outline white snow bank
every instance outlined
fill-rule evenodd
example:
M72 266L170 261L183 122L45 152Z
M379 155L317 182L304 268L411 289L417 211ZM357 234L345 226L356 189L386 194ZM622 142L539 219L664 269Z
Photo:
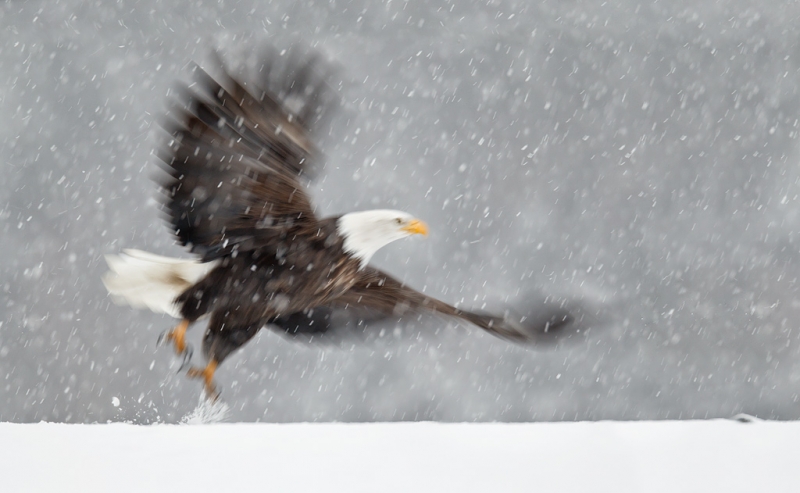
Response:
M800 423L759 422L746 424L716 419L712 421L497 424L398 423L394 424L237 424L136 426L130 425L0 424L0 490L7 492L67 491L86 492L197 492L201 491L342 492L634 492L800 492Z

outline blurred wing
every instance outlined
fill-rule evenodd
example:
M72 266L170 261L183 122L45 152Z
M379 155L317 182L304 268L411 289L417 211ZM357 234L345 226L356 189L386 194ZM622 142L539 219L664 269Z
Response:
M338 101L335 93L324 81L333 72L317 57L298 57L296 50L282 56L268 49L250 76L233 76L217 54L215 58L216 78L195 66L195 83L180 89L164 126L171 138L159 151L158 155L168 176L160 183L163 193L163 209L178 240L207 261L240 250L275 249L280 241L302 229L315 230L316 220L310 200L304 190L305 178L301 178L318 153L310 138L313 129Z
M465 320L499 337L516 341L529 341L537 339L540 334L557 329L570 322L570 317L563 313L552 319L538 319L535 324L523 324L524 320L517 321L507 316L502 317L462 310L410 288L378 269L367 267L360 272L360 277L355 286L334 302L333 306L348 309L375 311L388 316L401 316L409 312L429 311Z

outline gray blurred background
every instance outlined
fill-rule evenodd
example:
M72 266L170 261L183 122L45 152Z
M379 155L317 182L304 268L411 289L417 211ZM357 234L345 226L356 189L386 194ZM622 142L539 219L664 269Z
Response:
M798 165L800 6L797 2L729 1L327 1L5 1L0 7L0 256L0 421L177 422L197 405L201 386L177 373L178 362L168 349L156 347L157 338L174 320L110 303L101 282L105 254L132 247L173 256L181 255L156 211L152 150L169 88L220 39L235 43L252 36L304 39L341 65L351 83L345 94L346 107L332 123L342 137L326 144L327 165L309 191L324 215L384 206L408 211L428 221L432 235L391 244L373 262L426 293L473 308L533 310L546 298L571 308L578 319L570 338L544 348L521 348L459 324L432 318L381 322L352 337L308 345L265 330L216 374L234 421L387 420L502 421L724 418L743 412L774 419L798 419L798 406L800 173ZM197 348L202 327L194 327L191 340Z

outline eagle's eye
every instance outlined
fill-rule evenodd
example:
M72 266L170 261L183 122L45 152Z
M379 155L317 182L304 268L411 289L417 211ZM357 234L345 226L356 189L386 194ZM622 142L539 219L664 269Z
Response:
M396 217L395 222L399 225L403 224L403 220L401 218L397 218Z

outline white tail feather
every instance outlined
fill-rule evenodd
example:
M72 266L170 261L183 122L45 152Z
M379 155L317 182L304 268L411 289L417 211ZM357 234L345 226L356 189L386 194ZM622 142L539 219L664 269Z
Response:
M179 308L174 301L181 293L204 277L217 265L218 261L204 263L194 260L179 259L160 256L143 251L127 249L120 255L107 255L106 260L110 269L102 279L114 302L138 308L148 308L157 313L164 313L181 319Z

